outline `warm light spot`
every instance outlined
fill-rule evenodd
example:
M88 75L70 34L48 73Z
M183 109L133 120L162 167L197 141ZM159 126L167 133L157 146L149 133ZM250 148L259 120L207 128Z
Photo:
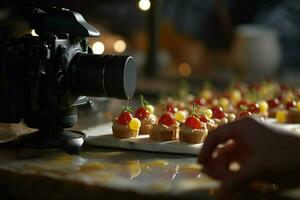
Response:
M229 169L229 170L234 171L235 171L235 172L240 170L240 164L236 162L232 162L231 164L230 162Z
M125 41L121 40L118 40L115 42L113 47L116 52L121 53L125 51L126 49L126 45Z
M132 179L139 176L141 172L141 168L140 165L139 160L133 160L128 162L128 167L131 178L130 176L131 180Z
M96 54L103 54L103 53L105 49L105 47L103 43L101 42L95 42L92 47L93 53Z
M150 9L151 5L151 4L150 0L140 0L138 6L139 4L139 8L144 11L146 11Z
M38 36L38 35L35 31L35 29L32 29L31 31L31 35L34 36Z
M178 71L181 76L185 77L189 77L191 74L191 66L187 63L181 63L178 67Z
M165 160L158 159L156 160L155 160L145 163L146 166L153 167L164 167L168 166L169 163Z

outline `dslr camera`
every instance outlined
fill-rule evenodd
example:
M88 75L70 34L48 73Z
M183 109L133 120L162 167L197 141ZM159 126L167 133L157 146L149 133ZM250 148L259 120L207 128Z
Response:
M94 55L88 45L87 37L95 37L101 35L96 29L86 22L80 13L63 8L52 7L45 9L30 7L26 17L31 28L35 30L38 36L26 35L19 38L3 38L0 42L0 122L9 123L19 123L22 119L28 127L39 129L34 133L17 139L17 144L22 144L33 147L64 147L70 152L77 153L84 140L84 135L79 132L66 131L63 129L71 127L77 122L77 105L88 103L89 99L85 96L104 97L111 97L127 99L133 96L136 83L136 67L132 56L116 55Z

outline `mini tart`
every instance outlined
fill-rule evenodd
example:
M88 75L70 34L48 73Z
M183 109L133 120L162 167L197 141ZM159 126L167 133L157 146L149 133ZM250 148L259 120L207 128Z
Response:
M152 131L150 133L150 139L158 140L163 141L169 141L178 140L179 134L179 124L177 121L176 123L170 126L167 126L163 124L157 124L153 125Z
M133 130L129 128L129 125L122 125L117 122L117 119L116 119L114 120L113 121L112 129L113 135L113 136L120 139L124 139L133 137L137 137L139 133L139 130Z
M156 124L157 119L155 115L151 114L149 116L142 120L141 121L141 126L139 132L140 135L150 135L153 125Z
M287 116L287 123L300 123L300 113L296 108L292 108L288 111Z
M205 139L208 133L208 129L206 127L205 123L202 123L202 127L204 128L198 129L193 129L187 126L184 123L180 125L179 140L179 141L184 142L195 144L199 143L204 142Z

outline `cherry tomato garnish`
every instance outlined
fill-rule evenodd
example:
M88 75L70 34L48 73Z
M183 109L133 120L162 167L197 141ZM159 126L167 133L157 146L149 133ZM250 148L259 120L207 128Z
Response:
M172 113L168 112L167 112L163 114L160 118L158 123L161 124L163 124L167 126L171 126L171 125L175 124L176 121L175 120Z
M248 106L248 102L246 100L242 100L240 101L236 104L236 108L240 109L241 106L243 106L247 107Z
M286 104L285 106L287 110L289 110L294 107L296 106L296 101L291 101L287 103Z
M165 108L167 112L169 112L173 114L177 111L177 107L176 109L173 105L174 104L168 103Z
M196 98L192 103L196 105L202 106L206 105L206 99L204 98Z
M246 110L244 110L239 113L239 118L252 115L252 113Z
M267 101L269 108L273 109L274 108L278 107L280 102L278 98L273 98L275 99L271 99Z
M150 113L149 110L143 107L141 107L137 109L135 113L134 117L139 118L137 119L142 120L149 116Z
M200 118L200 121L205 123L209 122L209 120L207 116L205 115L200 115L199 120Z
M282 101L283 97L283 94L279 94L277 97L278 100L281 101Z
M186 119L185 124L189 127L193 129L200 129L202 127L201 122L196 116L192 115L190 116Z
M128 125L132 118L132 116L130 112L125 110L125 111L122 112L119 116L117 122L122 125Z
M258 113L259 111L259 105L255 103L252 103L247 106L248 107L248 111L252 113Z
M220 107L216 107L218 106L214 107L211 109L213 112L213 118L221 119L225 117L225 113L224 113L222 108Z

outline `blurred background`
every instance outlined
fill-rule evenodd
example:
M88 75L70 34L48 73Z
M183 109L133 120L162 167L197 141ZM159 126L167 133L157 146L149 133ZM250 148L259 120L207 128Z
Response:
M208 79L215 87L226 89L234 82L246 82L257 83L263 80L270 80L300 86L300 0L171 0L90 0L86 1L78 0L29 0L25 1L11 0L0 0L0 39L5 38L9 35L17 37L27 34L37 34L29 26L24 18L25 6L30 5L41 7L59 6L80 12L88 22L100 31L100 37L89 38L90 46L96 54L120 54L132 55L137 63L138 71L138 78L136 96L130 103L134 107L140 106L138 95L142 94L153 103L163 96L186 95L190 92L195 94L206 85ZM96 125L100 122L111 121L128 102L115 99L93 98L94 106L86 105L79 107L80 122L74 127L79 130Z
M72 0L54 0L50 1L32 0L24 3L2 0L0 15L1 27L6 27L19 35L33 31L17 16L22 12L23 4L34 4L45 7L53 5L70 8L79 12L94 26L101 32L101 36L88 40L95 54L128 54L134 57L138 65L138 91L148 93L175 89L182 79L194 85L207 79L223 84L228 84L233 80L254 81L269 78L292 82L298 84L298 79L300 60L300 2L296 0L249 0L245 1L233 0L146 0L92 0L86 1ZM0 34L5 34L4 28Z

